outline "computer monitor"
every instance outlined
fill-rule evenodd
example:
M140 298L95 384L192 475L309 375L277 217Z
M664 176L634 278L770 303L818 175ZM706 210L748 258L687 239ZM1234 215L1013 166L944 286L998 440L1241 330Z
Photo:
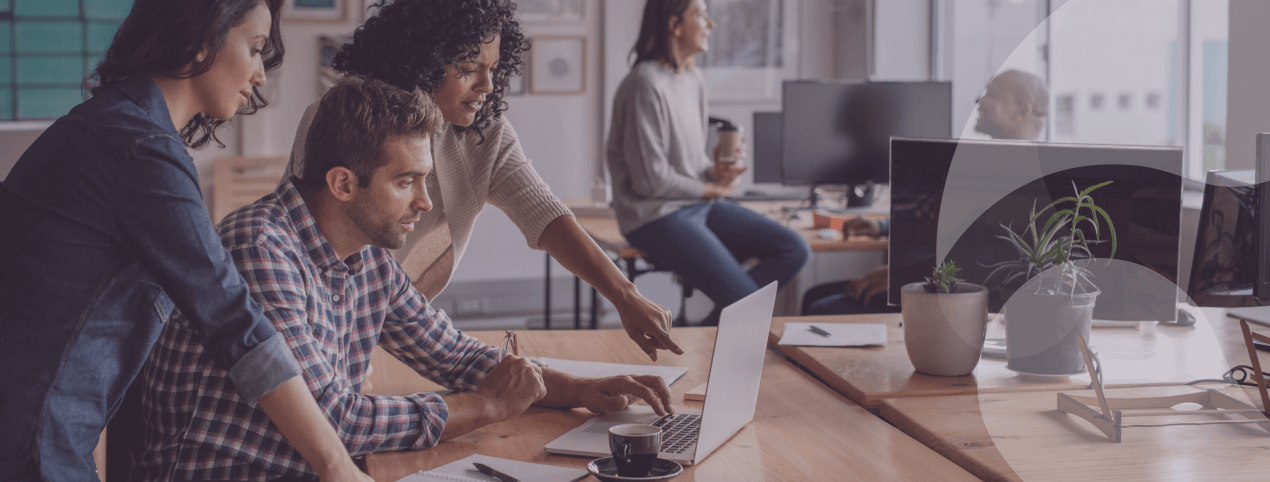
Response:
M1199 306L1216 307L1232 307L1257 306L1256 300L1253 296L1253 286L1257 278L1257 265L1246 261L1259 259L1257 237L1258 225L1256 204L1258 197L1255 188L1255 172L1251 170L1208 171L1187 292L1189 297Z
M960 278L990 288L989 310L999 313L1009 295L1026 280L1020 278L1006 284L1004 275L989 277L995 264L1020 256L1006 239L1003 225L1021 233L1034 205L1040 210L1050 202L1073 194L1073 183L1082 189L1108 180L1113 182L1093 192L1094 201L1113 219L1118 242L1113 263L1090 262L1096 284L1101 291L1093 312L1096 319L1134 321L1175 321L1182 190L1182 148L1165 148L1048 144L1006 141L966 141L893 138L892 143L889 302L897 306L903 284L923 281L935 266L942 216L949 249L945 260L953 260L962 270ZM1110 256L1110 242L1090 246L1095 259ZM947 226L960 223L965 232ZM1101 239L1108 239L1104 223Z
M890 137L895 136L946 138L951 136L951 82L867 82L798 80L784 82L782 102L783 122L783 149L782 182L786 185L803 185L887 183Z
M1187 294L1198 306L1215 307L1252 307L1270 304L1270 232L1270 196L1267 191L1270 174L1270 133L1261 133L1256 136L1257 145L1255 169L1208 171Z
M782 112L754 112L753 117L753 135L754 148L753 157L754 183L780 183L783 156L782 137Z

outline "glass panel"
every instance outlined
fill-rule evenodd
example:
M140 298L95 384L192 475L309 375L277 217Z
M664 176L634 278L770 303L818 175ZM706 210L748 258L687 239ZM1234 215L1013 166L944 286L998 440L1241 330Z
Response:
M0 22L0 51L9 52L12 47L11 36L11 32L12 24L9 22ZM0 0L1 3L4 0Z
M18 57L17 83L57 83L77 85L83 80L84 72L84 59L80 56L69 56L65 57Z
M1190 103L1188 126L1188 158L1203 162L1190 162L1187 176L1202 180L1206 171L1225 168L1225 158L1229 24L1229 0L1192 0L1191 18Z
M1178 0L1102 0L1095 2L1073 1L1061 2L1050 18L1050 88L1057 108L1051 110L1052 142L1145 145L1182 145L1187 141L1179 136L1182 125L1178 115L1182 95L1177 86L1180 61L1179 44L1180 8Z
M80 15L79 0L16 0L15 10L15 14L19 16L70 16L77 17Z
M13 82L13 73L12 60L10 56L5 55L0 57L0 84L7 85L11 85Z
M12 4L11 0L0 0L0 13L7 13L12 11Z
M95 54L90 54L86 59L86 64L85 73L91 74L95 70L98 65L104 58L105 53L99 53Z
M17 52L80 52L83 47L83 31L80 22L41 22L29 21L17 23Z
M64 115L73 107L82 102L79 88L23 88L18 90L18 113L20 118L27 119L54 118Z
M84 0L84 16L90 19L121 19L127 16L131 8L133 0Z
M5 88L0 90L0 120L8 120L13 118L12 99L12 90Z
M94 22L88 24L87 30L88 40L88 52L104 52L108 49L113 37L120 24L112 23L98 23Z

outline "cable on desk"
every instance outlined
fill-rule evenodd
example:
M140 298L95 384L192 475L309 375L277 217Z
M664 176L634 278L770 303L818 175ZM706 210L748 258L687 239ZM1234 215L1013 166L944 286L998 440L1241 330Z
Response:
M1221 379L1204 379L1196 380L1186 383L1186 385L1192 385L1202 383L1227 383L1232 385L1236 385L1256 387L1256 383L1249 380L1250 375L1254 372L1252 367L1247 365L1237 365L1223 374ZM1270 379L1270 373L1262 372L1262 378Z

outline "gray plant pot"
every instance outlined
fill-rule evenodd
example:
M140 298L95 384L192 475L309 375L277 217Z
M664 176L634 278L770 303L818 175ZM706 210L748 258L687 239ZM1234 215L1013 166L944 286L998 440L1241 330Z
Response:
M928 293L923 282L908 284L902 287L901 302L906 350L914 368L921 373L939 376L962 376L972 373L980 359L986 334L988 307L988 291L985 287L971 283L959 282L955 293Z
M1066 375L1080 373L1086 369L1077 334L1089 340L1093 310L1099 291L1077 295L1063 294L1034 294L1025 290L1021 290L1014 293L1005 304L1007 368L1024 373L1046 375Z

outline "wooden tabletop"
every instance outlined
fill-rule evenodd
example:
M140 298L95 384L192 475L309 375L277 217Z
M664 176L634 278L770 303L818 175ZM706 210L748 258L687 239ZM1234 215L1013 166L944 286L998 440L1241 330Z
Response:
M842 233L835 233L834 239L823 239L819 237L819 230L812 228L810 213L805 213L798 219L786 221L782 216L781 206L789 202L743 202L742 205L784 224L807 240L813 252L874 251L883 251L887 249L889 242L888 238L872 238L859 236L843 239ZM630 246L621 233L611 209L602 210L580 210L575 213L577 222L603 249L616 253L621 258L637 258L645 256L641 251Z
M806 317L775 317L770 331L769 344L812 373L839 392L867 408L878 408L882 399L898 397L924 397L984 393L1080 389L1089 386L1089 375L1041 379L1021 375L1006 368L1006 360L983 357L972 375L958 377L937 377L915 372L908 357L899 314ZM1099 328L1092 330L1089 344L1097 350L1104 366L1104 379L1108 387L1124 387L1170 385L1206 378L1217 378L1232 365L1249 362L1237 321L1223 316L1220 310L1205 309L1195 326L1183 327L1144 323L1139 329ZM853 348L777 346L785 324L791 321L813 321L819 323L848 323L881 322L888 324L888 344L884 347ZM999 323L992 323L988 337L1005 336Z
M881 412L886 419L984 480L1037 482L1082 480L1125 481L1267 480L1270 467L1270 434L1254 425L1218 425L1123 428L1122 442L1114 443L1085 420L1056 411L1056 391L1045 391L917 398L893 398L882 401ZM1215 388L1253 405L1252 392L1210 383L1199 388L1183 386L1117 389L1107 390L1107 397L1134 397L1161 396ZM1171 416L1129 420L1152 423L1191 422L1199 418ZM1093 396L1091 391L1064 391L1073 395ZM1220 420L1226 417L1214 416L1203 420Z
M952 462L820 384L816 380L768 350L754 420L700 464L688 467L675 481L794 480L843 480L845 473L858 480L978 480ZM580 468L584 468L588 458L546 454L542 446L588 419L592 415L582 409L560 410L533 407L513 420L488 426L423 451L376 454L367 458L371 476L380 482L393 482L412 472L431 469L476 453L524 461ZM522 354L623 363L650 363L621 330L518 332ZM715 328L677 328L674 335L686 354L681 356L663 354L656 364L690 367L688 374L672 387L677 405L700 409L700 402L682 402L682 394L707 379ZM375 393L426 388L430 384L415 375L402 373L403 365L392 366L381 356L374 361ZM503 332L469 332L488 344L500 341Z

